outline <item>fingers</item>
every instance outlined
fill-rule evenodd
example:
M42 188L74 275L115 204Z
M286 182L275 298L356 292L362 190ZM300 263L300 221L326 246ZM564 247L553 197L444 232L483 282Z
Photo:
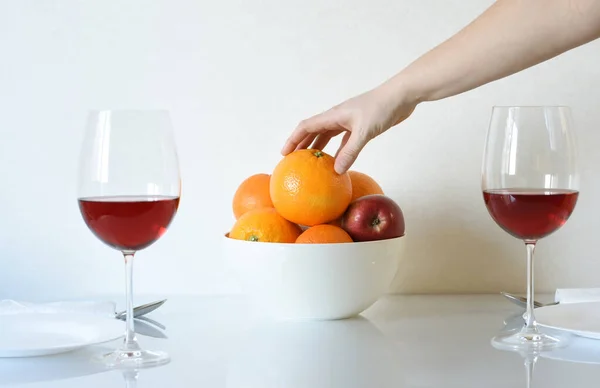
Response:
M346 132L343 137L341 143L336 152L335 156L336 160L338 156L343 147L345 146L350 136L351 136L351 132Z
M360 133L360 131L354 131L345 135L337 154L334 167L337 173L341 174L347 171L352 166L361 150L363 149L366 144L366 139Z
M296 146L295 150L304 149L309 147L313 142L317 136L317 134L309 134Z
M306 120L302 121L289 137L281 151L282 155L286 155L297 149L300 144L310 135L313 134L317 135L321 133L324 133L330 130L339 130L340 128L330 110L327 112L314 116Z
M338 130L339 131L331 131L324 133L318 135L311 148L320 150L324 150L324 149L332 138L340 134L342 132Z

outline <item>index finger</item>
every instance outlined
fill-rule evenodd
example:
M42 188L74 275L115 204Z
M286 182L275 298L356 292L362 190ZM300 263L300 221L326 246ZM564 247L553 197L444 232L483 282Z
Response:
M287 140L281 151L282 155L286 155L294 151L299 144L308 136L314 134L318 134L326 132L330 130L338 130L339 126L330 116L327 111L326 112L302 121L299 124Z

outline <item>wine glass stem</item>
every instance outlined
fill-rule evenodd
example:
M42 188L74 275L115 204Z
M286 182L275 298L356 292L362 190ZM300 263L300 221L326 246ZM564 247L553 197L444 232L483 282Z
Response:
M536 331L536 325L534 313L534 254L536 243L536 241L525 241L527 252L527 292L526 329L529 331Z
M526 374L526 388L530 388L532 384L534 370L535 364L537 360L537 356L533 356L527 355L525 359L525 364L524 362Z
M128 252L123 252L126 269L126 333L124 345L124 350L135 350L139 349L135 333L133 310L133 261L135 252L130 251Z
M126 386L126 388L136 388L137 386L138 372L137 370L133 370L131 371L129 370L122 373L125 380Z

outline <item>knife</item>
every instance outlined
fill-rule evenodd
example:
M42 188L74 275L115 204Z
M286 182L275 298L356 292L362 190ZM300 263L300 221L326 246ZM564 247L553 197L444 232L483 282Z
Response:
M135 320L135 332L140 335L162 339L168 338L162 330L166 330L166 327L158 322L142 316Z
M133 313L134 319L145 315L155 310L161 306L166 302L166 299L157 301L138 306L134 307ZM126 318L126 311L122 311L114 314L116 319L125 320Z
M507 299L515 304L526 308L527 306L527 300L526 298L510 294L505 292L501 292L502 297L503 296ZM560 303L556 302L544 304L534 300L533 303L534 308L537 308L541 307L555 305Z

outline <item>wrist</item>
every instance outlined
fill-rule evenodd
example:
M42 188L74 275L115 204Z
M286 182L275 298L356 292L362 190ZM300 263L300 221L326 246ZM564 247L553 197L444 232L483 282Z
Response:
M409 73L401 72L391 78L381 85L382 89L388 93L392 94L395 102L398 106L403 105L416 106L422 102L428 101L427 100L426 92L420 87L420 83L415 81L415 77L411 77Z
M382 126L388 129L398 124L406 119L414 110L421 101L417 94L405 84L403 79L392 78L371 91L371 95L377 105L381 110Z

